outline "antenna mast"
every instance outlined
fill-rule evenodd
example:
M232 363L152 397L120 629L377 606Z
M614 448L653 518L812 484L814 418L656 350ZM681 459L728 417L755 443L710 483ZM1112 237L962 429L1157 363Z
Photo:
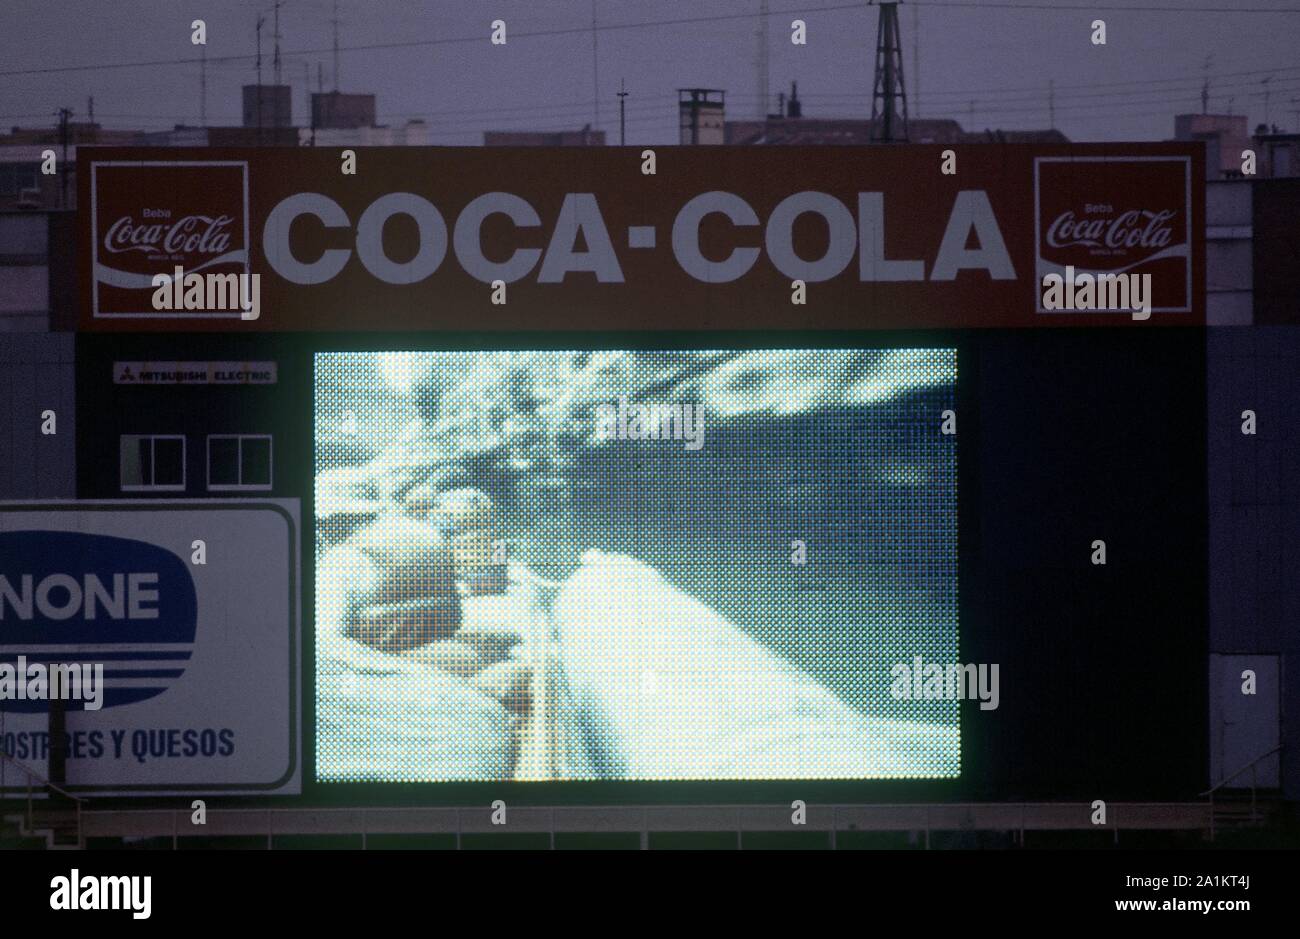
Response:
M1204 77L1201 93L1202 113L1208 114L1208 102L1210 87L1210 70L1212 66L1213 55L1211 54L1206 57L1203 67Z
M338 0L334 0L332 24L333 30L333 90L336 95L339 90L339 29Z
M913 43L912 49L913 67L913 84L912 107L914 112L918 118L920 117L919 108L919 17L918 5L913 4L911 9L912 17Z
M200 78L200 126L207 127L206 108L206 98L207 94L206 85L206 44L200 45L201 53Z
M279 13L281 5L280 0L276 0L274 7L274 52L273 61L274 83L278 86L282 83L281 70L280 43L281 37L279 23Z
M625 139L625 99L628 94L625 89L625 81L621 79L620 86L620 92L616 93L619 99L620 123L620 146L624 146L626 142Z
M598 130L600 122L600 112L599 105L600 95L598 81L598 49L597 26L597 15L596 0L592 0L591 8L592 12L591 26L593 50L592 66L593 72L593 105L594 111L593 130Z
M769 17L769 0L760 0L760 9L756 26L756 49L758 116L759 121L766 120L768 114L770 85L769 62L770 62L768 25Z
M255 29L256 37L256 73L257 85L255 93L256 102L257 134L258 146L262 141L262 81L260 32L266 17L259 15L256 21Z
M907 123L908 119L900 35L896 2L880 3L880 10L871 121L871 141L876 142L902 142L908 139Z

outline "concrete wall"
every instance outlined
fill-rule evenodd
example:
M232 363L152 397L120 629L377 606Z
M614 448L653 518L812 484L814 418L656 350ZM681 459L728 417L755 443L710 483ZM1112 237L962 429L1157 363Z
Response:
M69 333L0 333L0 500L69 499L76 498L74 375L74 335ZM55 434L42 434L42 411L55 412Z
M19 331L46 331L49 326L48 216L42 212L0 213L0 333Z
M1253 320L1253 227L1252 182L1245 180L1209 181L1206 191L1206 213L1207 323L1212 326L1250 325Z
M1210 651L1259 656L1260 694L1280 697L1282 791L1291 799L1300 798L1300 750L1295 739L1287 742L1286 715L1300 715L1300 682L1287 681L1287 668L1300 665L1300 411L1300 330L1291 326L1209 329L1207 354L1210 574ZM1269 728L1265 719L1257 723L1239 722L1231 733L1245 735L1238 744L1257 755L1276 745L1279 728ZM1242 411L1254 410L1257 422L1255 435L1242 434ZM1233 717L1231 709L1211 714L1211 736ZM1279 689L1263 678L1274 657L1279 657ZM1240 671L1236 672L1228 690L1240 697Z

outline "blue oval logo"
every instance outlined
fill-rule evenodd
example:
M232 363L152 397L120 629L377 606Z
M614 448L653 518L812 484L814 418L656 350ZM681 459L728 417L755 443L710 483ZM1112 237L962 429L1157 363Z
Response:
M74 532L29 530L0 533L0 681L28 682L40 667L102 665L102 708L128 704L158 696L181 677L192 654L197 628L197 594L192 576L183 559L158 545L119 537ZM31 698L8 687L0 699L0 711L39 712L50 709L47 698ZM68 707L79 708L82 702L72 700Z

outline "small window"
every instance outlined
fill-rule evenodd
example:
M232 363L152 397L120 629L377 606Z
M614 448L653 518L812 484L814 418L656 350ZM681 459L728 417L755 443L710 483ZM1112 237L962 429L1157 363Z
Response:
M1277 146L1272 148L1272 176L1276 178L1288 177L1292 175L1292 149L1288 146Z
M122 491L184 491L186 486L185 469L185 438L181 435L120 435L120 474Z
M208 487L209 491L271 490L273 477L272 440L271 435L210 435L207 439L208 473Z
M39 163L0 163L0 195L16 195L25 189L38 188Z

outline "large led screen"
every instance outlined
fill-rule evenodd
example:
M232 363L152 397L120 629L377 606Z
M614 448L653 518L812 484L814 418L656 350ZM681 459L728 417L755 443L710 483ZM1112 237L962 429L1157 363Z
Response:
M918 676L952 666L958 656L956 349L646 351L332 352L315 356L316 674L316 776L322 782L375 782L954 778L960 771L958 699Z

